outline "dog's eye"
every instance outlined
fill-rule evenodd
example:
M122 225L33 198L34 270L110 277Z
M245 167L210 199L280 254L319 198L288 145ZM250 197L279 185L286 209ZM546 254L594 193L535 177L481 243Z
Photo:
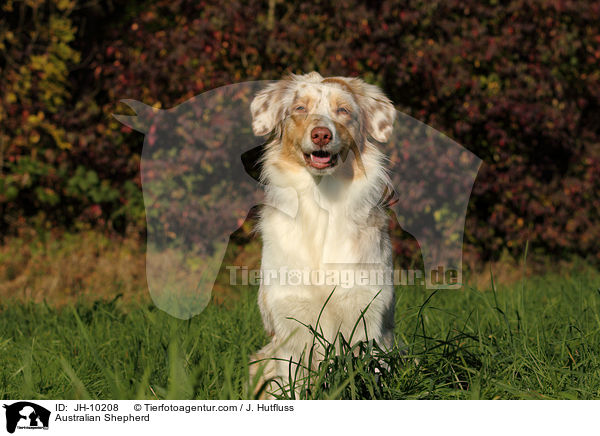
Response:
M295 111L300 112L306 112L306 108L305 107L300 105L300 106L295 107Z
M342 107L340 107L337 109L337 113L340 114L349 114L349 112L346 108Z

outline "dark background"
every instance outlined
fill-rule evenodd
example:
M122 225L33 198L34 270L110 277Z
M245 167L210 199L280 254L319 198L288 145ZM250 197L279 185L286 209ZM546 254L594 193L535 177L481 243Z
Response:
M132 113L118 100L128 98L166 109L208 90L240 81L278 79L287 72L302 73L317 70L323 75L358 76L381 87L399 109L445 133L484 160L475 184L467 218L464 252L473 263L523 255L525 249L551 259L584 258L593 263L600 262L600 69L600 2L542 1L373 1L345 0L337 2L248 1L214 2L152 0L128 2L68 0L30 1L4 1L0 7L0 236L3 241L32 234L43 239L58 234L97 230L108 237L144 240L145 218L140 186L139 163L143 137L112 118L111 113Z

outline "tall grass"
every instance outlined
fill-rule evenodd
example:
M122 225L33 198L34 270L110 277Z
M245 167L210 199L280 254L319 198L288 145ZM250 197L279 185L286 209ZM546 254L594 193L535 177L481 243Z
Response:
M467 286L459 291L429 291L414 286L397 289L396 335L403 348L385 352L371 341L352 346L343 338L325 349L325 360L309 373L310 378L292 376L295 389L282 393L281 397L312 398L447 399L540 398L597 398L600 394L600 274L588 269L571 275L547 274L507 286L498 286L490 279L490 289L480 290ZM42 399L90 398L97 399L193 399L243 399L252 397L248 376L249 356L267 342L256 303L256 289L248 289L227 306L211 304L199 315L188 321L174 319L149 304L123 305L118 297L111 301L51 307L46 304L6 302L0 304L0 397Z

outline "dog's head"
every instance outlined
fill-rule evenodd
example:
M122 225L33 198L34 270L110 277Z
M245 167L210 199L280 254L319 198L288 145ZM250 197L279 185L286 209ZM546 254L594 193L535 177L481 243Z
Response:
M303 75L292 75L269 86L257 94L251 105L253 132L259 136L272 134L271 144L277 144L279 153L278 158L295 169L303 168L315 175L323 175L332 174L347 157L351 150L358 161L367 141L373 139L378 142L386 142L392 133L395 110L389 99L375 86L368 84L357 78L334 77L324 78L316 72Z

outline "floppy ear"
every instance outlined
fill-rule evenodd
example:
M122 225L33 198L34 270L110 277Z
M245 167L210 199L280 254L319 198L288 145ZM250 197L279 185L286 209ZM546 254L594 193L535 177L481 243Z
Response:
M285 117L285 109L287 105L292 103L287 101L287 92L290 80L282 80L270 85L256 95L251 104L252 124L253 131L256 136L263 136L273 131L277 126Z
M396 117L396 111L393 105L387 96L376 86L369 84L358 78L345 79L356 97L363 114L363 118L367 132L378 142L385 142L389 140L393 130L393 124Z

